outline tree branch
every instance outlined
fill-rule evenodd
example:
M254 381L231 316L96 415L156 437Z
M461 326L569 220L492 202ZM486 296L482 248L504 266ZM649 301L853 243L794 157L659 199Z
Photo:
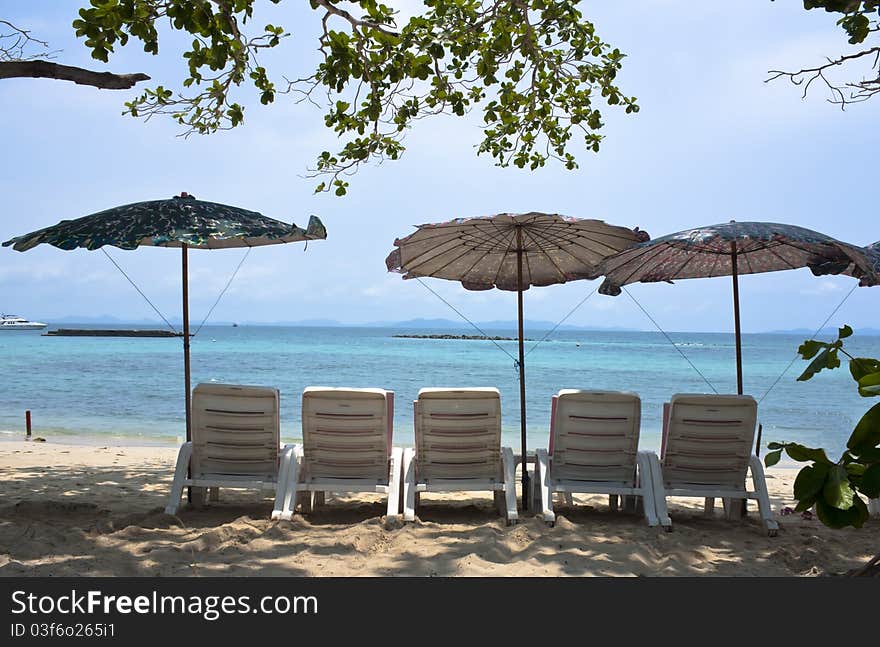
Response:
M22 61L0 62L0 79L13 78L47 78L59 80L71 81L80 85L86 85L104 89L129 89L139 82L151 79L148 75L142 73L128 74L116 74L109 72L98 72L77 67L69 66L43 60L33 60L31 61Z
M388 30L381 25L371 21L361 20L356 18L350 13L333 5L329 0L314 0L314 4L324 8L330 14L336 15L344 19L350 23L352 27L366 27L375 30L388 36L398 37L401 35L396 32ZM325 18L325 26L326 24L326 16Z
M829 58L827 63L811 68L805 68L795 72L789 72L778 70L771 70L767 73L771 75L765 82L770 82L786 76L793 85L804 86L803 98L806 98L809 89L813 82L820 79L825 83L832 95L831 103L837 104L844 108L847 104L864 101L876 94L880 93L880 76L876 79L864 79L859 82L849 82L842 86L834 84L825 76L825 72L837 67L842 67L848 62L868 56L874 56L873 69L877 69L880 58L880 47L873 47L850 55L844 55L834 59ZM850 88L850 96L846 97L843 88Z

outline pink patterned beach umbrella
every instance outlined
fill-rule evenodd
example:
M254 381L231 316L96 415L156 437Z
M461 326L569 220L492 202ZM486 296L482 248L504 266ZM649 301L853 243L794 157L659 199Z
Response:
M458 281L468 290L498 289L518 292L518 335L522 457L525 462L527 448L526 431L525 376L523 337L523 292L531 286L547 286L575 280L597 278L599 265L606 258L650 238L644 231L608 224L600 220L571 218L555 214L532 212L520 214L503 213L486 217L463 218L440 223L419 225L414 233L394 242L395 248L386 259L387 270L403 274L404 279L432 277ZM527 510L528 475L525 467L522 471L523 491L523 508Z
M861 286L880 285L880 265L874 265L870 259L871 249L856 246L815 231L793 225L764 222L732 222L705 226L678 232L639 244L605 260L599 270L606 278L599 290L603 294L615 296L620 294L623 286L637 282L671 282L678 279L732 276L733 292L738 393L743 394L743 379L738 284L738 275L807 268L816 276L844 274L860 279Z

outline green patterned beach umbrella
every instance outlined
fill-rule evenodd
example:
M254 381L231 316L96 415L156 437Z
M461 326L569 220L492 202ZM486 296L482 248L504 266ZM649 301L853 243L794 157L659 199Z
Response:
M880 240L874 243L859 249L865 256L872 271L866 272L863 264L855 260L847 269L845 274L859 279L861 287L880 285Z
M170 199L139 202L112 208L73 220L64 220L55 225L13 238L2 245L24 252L44 243L66 250L81 248L95 250L107 245L129 250L144 246L178 247L182 249L183 328L186 422L186 439L191 440L190 381L190 351L187 250L261 246L327 238L325 229L318 217L312 216L306 229L269 218L257 212L222 204L198 200L185 193Z
M142 246L184 247L206 249L259 246L326 238L326 230L319 219L313 215L305 229L264 216L260 213L222 204L198 200L184 193L171 199L140 202L112 208L73 220L64 220L55 225L17 237L3 243L18 251L26 251L43 242L65 250L80 248L95 250L107 245L129 250Z
M602 263L600 271L606 278L599 290L603 294L615 296L620 294L623 286L637 282L671 282L678 279L732 276L733 288L738 391L743 394L738 284L738 275L807 268L816 276L845 274L859 278L862 285L880 285L880 266L873 265L867 249L846 243L821 233L793 225L764 222L732 222L695 228L660 237L637 245L607 259Z

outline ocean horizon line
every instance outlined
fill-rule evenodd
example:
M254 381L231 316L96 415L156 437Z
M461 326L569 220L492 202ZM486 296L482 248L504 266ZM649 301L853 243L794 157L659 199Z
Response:
M237 320L220 320L203 324L205 328L228 327L360 328L381 329L402 328L416 330L475 330L469 323L445 319L414 318L409 320L389 321L348 322L331 319L316 319L269 321ZM67 316L63 317L34 317L52 326L97 326L101 325L148 326L167 329L167 324L161 320L116 318L111 316L105 317L88 317ZM544 332L554 330L562 332L654 333L661 332L654 328L648 328L567 324L558 325L552 322L537 320L523 320L525 330ZM826 326L817 333L815 329L801 328L743 331L743 335L819 335L836 334L838 327ZM516 320L476 321L476 326L489 330L517 331ZM682 330L664 329L669 334L716 334L733 335L733 330ZM850 324L858 335L871 336L880 336L880 328L866 327ZM182 326L182 318L168 318L172 326ZM198 325L199 321L191 321L191 326Z

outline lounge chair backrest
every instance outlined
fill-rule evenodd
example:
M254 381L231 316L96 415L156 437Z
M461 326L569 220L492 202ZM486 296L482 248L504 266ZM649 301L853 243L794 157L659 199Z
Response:
M744 487L746 474L754 440L757 416L757 403L751 396L678 394L673 397L670 403L662 462L664 482L667 488L692 484L713 485L740 488Z
M483 479L502 479L502 463L500 450L501 434L501 417L500 392L494 388L447 389L427 388L421 390L414 404L414 421L417 476L418 480L466 478Z
M192 398L192 426L191 431L193 446L191 462L192 478L212 476L273 479L277 476L280 435L279 392L276 388L204 383L194 387Z
M303 391L302 410L302 421L304 468L305 479L342 478L359 478L388 482L388 464L392 441L393 413L393 392L380 389L351 389L327 387L308 387Z
M596 392L576 390L563 390L553 397L551 412L550 450L551 458L551 472L554 479L562 479L634 483L635 477L640 425L641 402L638 394L627 392Z

